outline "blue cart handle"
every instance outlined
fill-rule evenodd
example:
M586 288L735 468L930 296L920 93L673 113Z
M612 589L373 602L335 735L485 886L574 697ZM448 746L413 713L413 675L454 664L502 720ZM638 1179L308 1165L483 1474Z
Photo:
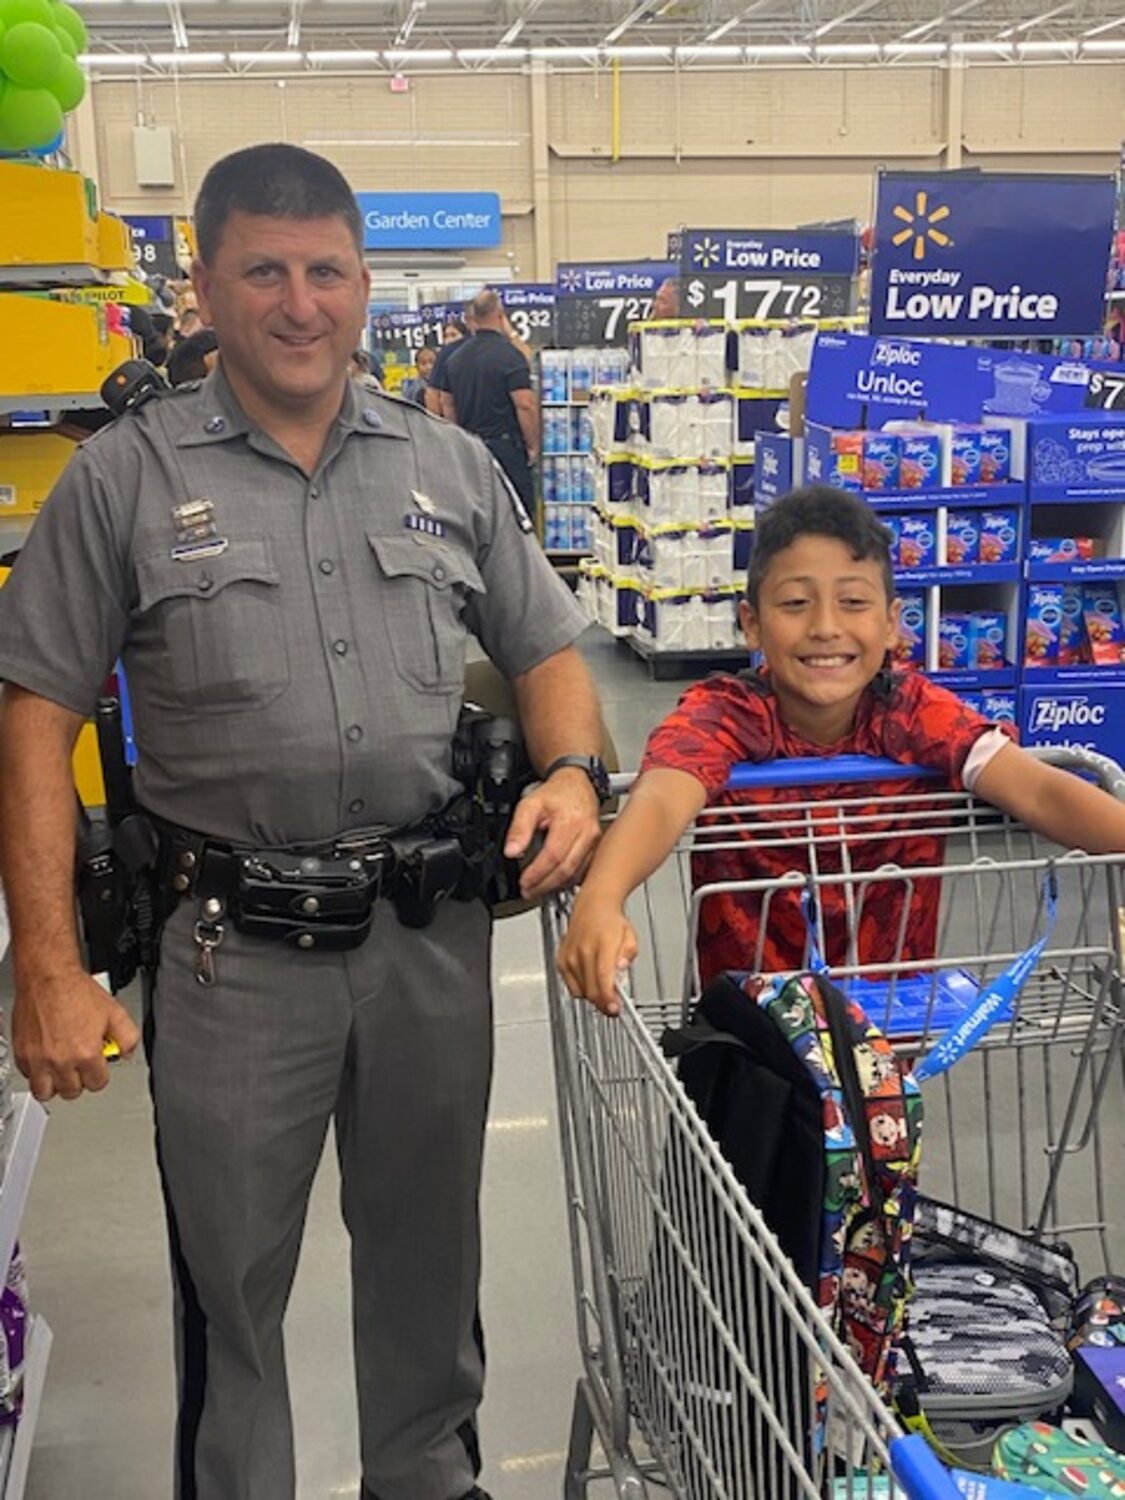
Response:
M732 768L727 785L728 789L734 791L771 787L786 788L845 783L858 783L891 779L911 780L922 779L940 779L940 772L928 767L900 763L889 759L859 755L841 755L836 757L779 759L760 763L742 763Z
M893 1439L889 1448L891 1464L896 1481L906 1492L910 1500L964 1500L963 1494L920 1432Z

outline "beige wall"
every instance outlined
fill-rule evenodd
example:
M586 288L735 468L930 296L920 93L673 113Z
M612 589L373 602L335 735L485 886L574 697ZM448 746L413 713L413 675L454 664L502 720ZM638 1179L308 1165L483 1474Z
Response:
M99 172L104 201L123 213L185 211L209 162L228 151L261 139L285 139L320 150L338 164L356 188L475 189L499 191L504 211L504 246L467 257L492 264L506 257L517 276L548 275L555 260L663 256L666 232L680 224L780 227L814 219L870 215L874 168L944 165L951 135L962 140L965 165L1022 170L1114 170L1125 133L1125 64L966 67L960 132L946 70L933 68L793 69L682 72L623 69L620 76L620 159L613 162L613 87L608 70L544 73L548 170L538 211L548 220L548 266L535 266L531 80L527 73L433 74L415 78L407 95L390 94L385 78L298 74L284 79L204 79L152 82L99 81L93 88ZM177 180L172 191L140 189L134 175L131 131L140 118L173 130Z

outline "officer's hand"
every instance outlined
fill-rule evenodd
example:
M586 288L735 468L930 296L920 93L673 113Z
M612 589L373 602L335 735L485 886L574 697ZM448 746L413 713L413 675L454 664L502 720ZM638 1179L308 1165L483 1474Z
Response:
M618 984L623 972L636 956L638 947L635 930L619 906L599 900L592 890L579 895L567 930L559 947L556 960L558 970L572 996L589 1000L606 1015L617 1015L620 1010Z
M543 845L522 873L520 883L521 894L525 899L535 900L574 883L585 870L601 834L599 804L589 779L580 768L564 767L521 799L513 816L504 850L505 857L519 859L527 851L537 833L545 833Z
M107 1086L109 1075L102 1044L108 1039L115 1042L124 1058L133 1055L141 1034L126 1010L88 974L77 969L17 982L12 1021L13 1051L18 1068L28 1078L32 1094L43 1103L56 1096L69 1100L78 1098L84 1090L97 1091Z

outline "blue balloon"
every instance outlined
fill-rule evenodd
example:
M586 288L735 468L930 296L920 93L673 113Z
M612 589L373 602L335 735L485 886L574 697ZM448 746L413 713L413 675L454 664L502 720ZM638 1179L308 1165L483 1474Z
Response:
M60 131L52 141L43 146L32 148L32 154L42 158L53 154L59 150L64 140L65 131Z

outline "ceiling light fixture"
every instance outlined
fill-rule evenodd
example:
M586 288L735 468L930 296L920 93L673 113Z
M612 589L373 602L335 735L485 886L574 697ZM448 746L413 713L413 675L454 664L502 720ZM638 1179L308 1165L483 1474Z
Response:
M943 42L898 42L887 44L884 50L889 57L900 57L904 56L921 57L932 57L943 56L947 50L947 44Z
M717 46L705 44L700 44L695 46L679 46L674 49L677 60L708 59L740 59L745 51L741 46L735 45Z
M1078 45L1077 40L1036 40L1020 42L1017 46L1017 50L1021 56L1075 55Z
M830 43L824 44L818 43L815 50L818 57L855 58L873 58L879 55L880 47L873 43Z
M993 41L979 41L957 42L951 43L950 50L954 55L965 56L987 56L991 55L1010 57L1012 52L1012 43L995 40Z
M143 65L147 60L145 55L137 53L123 53L101 52L80 54L77 60L82 64L88 66L112 66L133 67Z
M597 48L593 46L587 47L561 46L559 47L531 47L530 52L531 57L538 60L569 59L594 59L597 54Z
M412 51L394 50L385 51L383 55L385 61L394 67L404 63L417 62L423 63L451 61L454 53L449 49L417 49Z
M657 46L637 46L607 46L601 49L606 58L622 60L626 59L667 58L670 54L670 48Z
M1104 55L1125 55L1125 40L1108 40L1083 40L1082 45L1083 54Z
M231 62L237 65L271 64L276 65L293 65L301 63L304 59L304 55L301 51L279 50L265 51L232 51L229 55Z
M149 61L160 66L214 66L222 64L226 59L226 54L221 52L201 52L179 51L171 53L153 53L149 55Z
M807 46L796 44L750 44L746 49L748 56L760 58L780 59L789 58L807 58L810 54L810 50Z
M526 59L528 49L496 46L492 48L472 48L458 49L455 54L458 61L472 62L477 61L513 61Z
M381 56L378 50L342 49L338 50L311 50L306 53L307 61L316 64L347 63L364 63L377 62Z

